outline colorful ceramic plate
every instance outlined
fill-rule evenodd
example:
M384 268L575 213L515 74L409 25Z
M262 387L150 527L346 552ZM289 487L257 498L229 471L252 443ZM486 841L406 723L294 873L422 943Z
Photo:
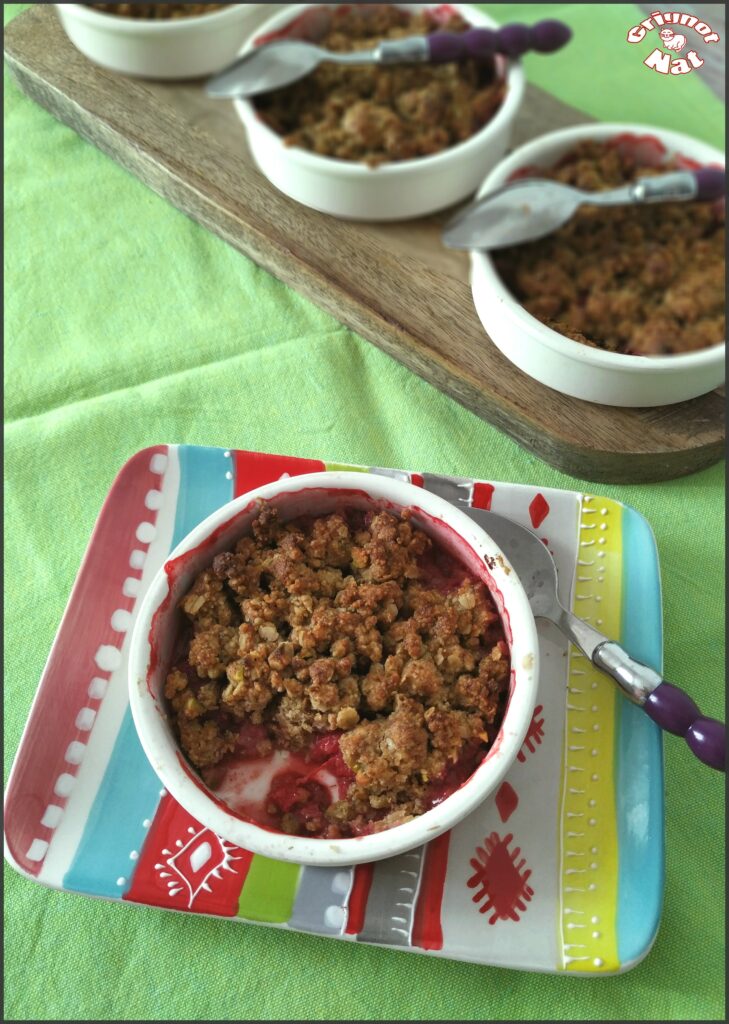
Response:
M537 971L602 974L627 970L648 953L658 928L663 890L663 771L661 732L551 626L540 623L541 677L537 708L524 746L498 793L452 831L417 851L374 864L339 871L275 862L230 845L195 821L163 791L137 740L127 701L126 657L137 602L170 550L201 520L229 499L281 476L341 468L398 475L454 501L491 509L535 528L556 556L563 603L660 671L662 643L660 583L655 543L648 523L631 508L599 496L508 484L327 464L320 461L189 446L160 446L139 452L121 470L102 509L46 667L5 792L5 857L24 875L53 888L132 903L260 923L475 962Z

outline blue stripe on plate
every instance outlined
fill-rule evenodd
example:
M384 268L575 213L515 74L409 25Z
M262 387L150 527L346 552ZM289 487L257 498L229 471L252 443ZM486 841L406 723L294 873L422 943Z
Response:
M661 913L664 887L664 812L663 745L662 732L640 708L617 694L619 702L619 728L616 740L616 789L619 847L619 881L617 919L618 955L623 969L643 958L650 949L658 928ZM622 642L630 655L662 672L662 608L660 574L655 540L648 522L633 508L624 506L622 517L623 559Z
M130 711L127 706L108 766L100 785L73 862L63 881L63 888L118 899L130 888L135 863L129 854L141 849L146 833L143 821L154 817L160 798L161 782L152 769L139 742ZM170 451L176 453L179 461L180 479L171 549L175 547L198 523L233 497L232 460L225 457L222 449L181 446Z

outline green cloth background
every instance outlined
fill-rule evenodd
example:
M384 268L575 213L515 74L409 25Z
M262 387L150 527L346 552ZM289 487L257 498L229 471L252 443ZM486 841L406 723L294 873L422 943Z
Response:
M138 449L161 441L219 445L578 489L585 484L552 470L183 216L5 82L6 224L5 779L12 762L41 672L99 509L118 469ZM667 870L664 914L655 947L644 962L625 976L593 980L527 974L429 958L258 927L108 903L44 889L5 867L5 1010L7 1019L566 1019L721 1019L724 1015L724 778L696 763L683 743L670 737L666 744ZM654 485L592 488L633 505L649 519L656 533L665 584L665 675L689 688L706 714L723 715L724 476L721 464L683 480ZM640 46L628 47L624 32L642 16L633 5L486 5L501 21L561 16L575 28L575 40L559 59L527 58L529 79L601 119L640 121L681 129L723 145L723 107L695 74L666 80L641 66ZM5 5L6 21L26 5Z

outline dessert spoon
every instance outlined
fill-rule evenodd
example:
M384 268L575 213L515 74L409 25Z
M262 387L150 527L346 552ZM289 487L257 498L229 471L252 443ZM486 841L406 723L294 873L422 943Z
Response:
M349 65L387 65L403 63L440 63L470 58L487 61L497 52L508 57L518 57L527 52L552 53L564 46L572 36L571 28L558 20L546 20L531 26L516 23L497 29L473 28L461 33L437 32L428 35L381 41L374 49L339 52L327 50L307 41L293 39L273 41L253 48L228 67L210 79L206 87L207 94L215 98L242 98L256 95L286 86L307 76L323 61Z
M537 178L521 178L483 196L462 210L446 225L442 236L445 246L455 249L496 249L538 239L553 233L569 221L581 205L614 206L683 201L708 201L720 199L725 195L725 172L723 168L705 167L697 170L685 170L655 175L646 175L625 186L603 191L585 191L553 180Z
M549 620L599 669L611 677L626 697L640 706L661 729L684 738L694 755L707 766L725 772L726 745L724 724L718 720L704 716L690 696L678 687L664 680L658 672L633 658L622 646L564 608L558 597L558 576L555 563L545 544L530 530L496 513L474 508L444 492L438 478L423 474L425 487L452 502L482 528L505 554L523 586L535 617Z

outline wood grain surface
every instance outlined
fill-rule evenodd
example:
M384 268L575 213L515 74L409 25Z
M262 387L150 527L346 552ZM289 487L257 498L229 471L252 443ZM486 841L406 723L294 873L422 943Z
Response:
M279 194L253 166L233 104L208 100L200 82L160 84L123 77L94 66L69 43L51 6L39 6L18 16L5 31L5 57L20 89L187 214L396 359L558 469L589 481L645 482L683 476L720 459L724 449L724 403L722 390L679 405L653 409L619 409L573 400L535 382L508 362L490 341L476 315L469 288L467 255L444 249L439 238L444 215L395 224L369 225L343 221L310 210ZM515 134L514 145L547 130L590 119L530 85Z

